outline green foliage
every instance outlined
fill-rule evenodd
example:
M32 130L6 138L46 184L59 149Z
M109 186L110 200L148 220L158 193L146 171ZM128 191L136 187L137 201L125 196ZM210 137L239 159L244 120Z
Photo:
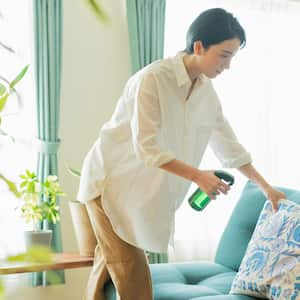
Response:
M97 0L85 0L85 2L87 5L98 19L103 23L107 23L109 19L106 13L102 7L102 6L97 3Z
M5 299L3 298L4 296L4 285L2 281L0 279L0 300Z
M44 263L50 263L53 261L52 256L51 250L49 248L41 246L31 246L26 252L22 253L12 256L7 257L5 261L12 262L25 262Z
M8 100L9 96L16 92L15 87L15 86L25 75L29 67L29 65L28 65L24 67L15 78L15 79L10 82L8 86L3 85L5 84L0 83L0 111L1 113L4 109Z
M8 99L9 95L9 94L5 89L5 91L0 97L0 112L3 111ZM5 85L0 86L3 88L4 86Z
M14 89L15 85L23 78L27 71L29 67L29 65L26 65L16 77L9 85L10 89Z
M0 83L0 97L1 97L6 93L6 89L5 85L4 85Z
M32 223L37 226L40 221L46 220L50 222L55 224L59 219L59 208L57 204L57 196L65 196L65 193L63 192L58 180L58 176L49 175L44 182L40 183L35 173L28 170L26 170L25 174L19 175L22 180L20 184L20 195L23 202L21 209L21 216L25 219L26 223Z
M6 183L10 191L11 192L17 197L19 198L20 197L20 193L17 188L15 184L11 181L7 179L4 175L0 174L0 179Z
M14 263L19 262L40 263L49 263L49 264L53 262L53 259L51 251L49 248L41 246L31 246L26 252L17 254L18 255L8 256L5 260L8 262ZM48 272L47 277L49 281L49 283L54 284L60 282L59 277L56 273L52 272ZM4 291L5 293L4 285L0 277L0 300L4 300Z
M1 127L2 120L1 115L1 114L4 110L9 99L12 94L17 94L17 92L15 88L15 86L25 75L29 67L29 65L28 65L23 68L15 78L15 79L10 82L10 83L6 85L0 82L0 135L7 136L9 136L13 142L15 141L13 137L8 135ZM0 180L2 179L3 180L1 177Z
M72 175L78 177L82 176L81 175L81 171L75 169L70 167L67 167L68 172Z

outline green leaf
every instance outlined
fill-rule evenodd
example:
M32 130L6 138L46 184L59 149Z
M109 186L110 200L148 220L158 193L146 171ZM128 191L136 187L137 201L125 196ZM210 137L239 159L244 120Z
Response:
M10 84L9 86L12 90L18 82L23 78L27 71L29 67L29 65L28 65L24 67L21 71L16 77Z
M8 51L12 53L16 53L14 49L9 46L5 44L0 41L0 47L1 47ZM0 13L0 17L2 17L1 12Z
M106 13L102 7L102 6L98 4L96 0L85 0L85 2L97 18L103 23L107 23L109 19Z
M68 167L67 166L67 170L70 171L68 172L74 176L80 177L81 176L81 172L78 170Z
M26 182L22 182L20 185L21 188L23 188L28 184Z
M0 97L0 113L4 108L6 103L9 96L9 94L6 94Z
M53 261L52 257L51 250L45 247L41 246L33 246L28 249L25 253L21 253L13 256L9 256L6 260L10 262L35 262L46 263L50 263Z
M0 135L7 136L8 135L0 126Z
M0 83L0 96L2 97L6 92L7 91L6 86Z
M27 176L27 177L32 178L34 175L34 173L31 173L27 168L25 172Z
M4 285L2 280L0 278L0 300L4 299L3 300L5 299L3 298L4 296Z
M9 133L5 132L0 126L0 135L7 136L10 138L13 143L15 143L15 138L12 136L7 134Z
M16 186L13 182L9 180L4 176L1 173L0 175L0 179L6 183L10 191L11 192L17 197L19 198L21 196Z

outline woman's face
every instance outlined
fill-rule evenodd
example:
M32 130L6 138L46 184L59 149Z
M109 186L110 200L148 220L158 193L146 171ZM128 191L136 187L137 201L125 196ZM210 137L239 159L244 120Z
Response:
M240 48L240 40L237 38L233 38L235 39L226 40L218 44L212 45L207 49L204 48L200 41L200 47L198 57L198 63L199 71L205 75L210 78L214 78L220 74L225 70L223 69L229 69L230 67L231 60ZM197 55L196 51L193 53Z

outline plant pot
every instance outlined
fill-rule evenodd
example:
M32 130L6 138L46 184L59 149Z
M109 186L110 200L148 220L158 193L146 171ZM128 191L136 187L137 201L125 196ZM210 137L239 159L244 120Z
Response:
M25 231L24 233L24 237L26 250L33 246L42 246L46 247L50 249L51 247L52 234L52 230L34 230L30 231Z
M80 255L85 256L93 256L95 248L97 244L97 241L91 224L85 204L81 203L78 201L70 201L69 204L72 219L74 227L75 234Z

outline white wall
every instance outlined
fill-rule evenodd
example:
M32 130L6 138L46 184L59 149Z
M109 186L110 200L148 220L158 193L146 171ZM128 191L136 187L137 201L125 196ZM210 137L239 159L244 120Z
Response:
M75 168L80 168L85 155L97 136L101 126L110 116L123 87L130 73L129 49L124 0L101 1L110 17L110 22L106 25L101 24L87 8L83 0L64 0L63 62L60 135L62 142L59 154L59 175L68 197L61 199L61 222L64 252L77 252L76 243L67 201L75 198L78 185L78 178L73 177L66 171L65 163ZM27 299L34 300L44 300L53 299L60 300L67 299L78 300L82 298L90 268L66 270L66 284L44 288L28 288L25 284L13 291L20 282L20 277L10 275L6 277L8 294L8 299L21 300ZM26 276L22 275L23 281L26 282Z

